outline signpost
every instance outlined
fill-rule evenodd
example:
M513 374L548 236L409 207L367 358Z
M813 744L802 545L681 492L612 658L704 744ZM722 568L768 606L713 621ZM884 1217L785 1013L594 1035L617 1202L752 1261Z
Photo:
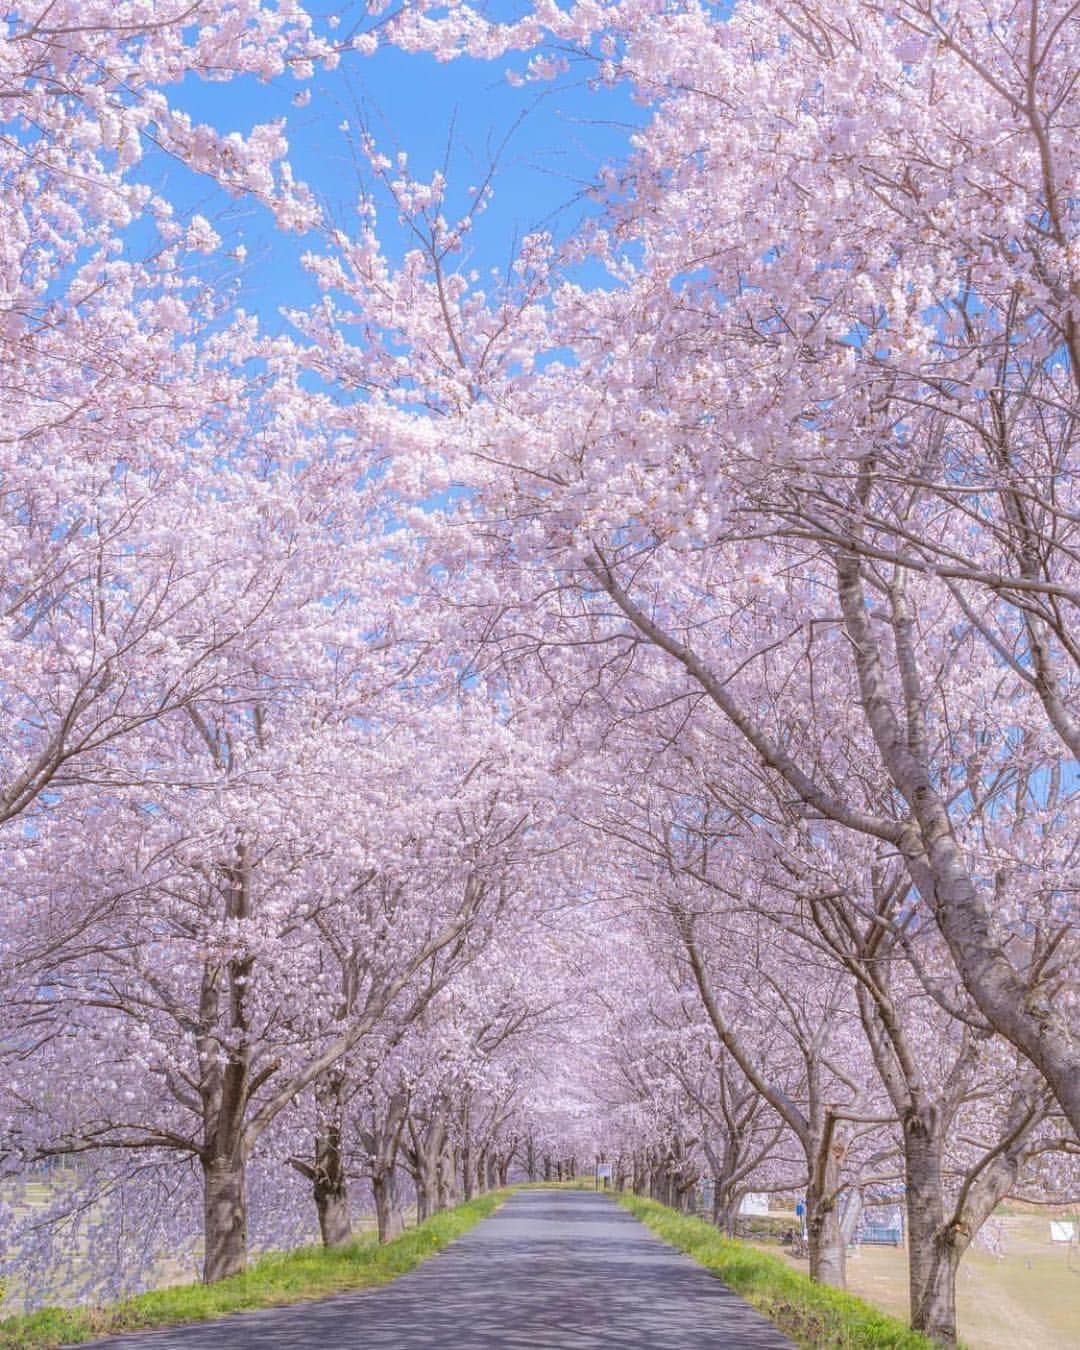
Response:
M605 1183L603 1187L605 1190L613 1177L613 1164L605 1162L597 1162L596 1167L596 1190L601 1189L601 1182Z

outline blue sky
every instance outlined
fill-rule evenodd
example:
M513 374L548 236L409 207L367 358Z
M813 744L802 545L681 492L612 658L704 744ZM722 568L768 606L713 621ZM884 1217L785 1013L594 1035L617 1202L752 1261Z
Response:
M248 78L217 84L190 78L172 100L190 115L221 130L247 132L254 124L286 117L292 169L327 205L334 220L349 229L363 180L353 146L358 129L366 125L386 154L407 151L412 172L425 178L443 164L450 143L451 204L465 206L467 188L483 179L492 155L514 129L500 156L492 203L479 220L470 242L472 268L506 267L516 237L540 226L563 234L590 204L580 196L603 164L624 156L631 131L646 115L622 90L589 90L584 67L551 84L514 87L504 78L509 67L522 59L485 63L465 59L446 63L389 49L370 57L348 52L336 71L318 71L311 81L299 82L289 77L267 84ZM307 305L316 295L299 262L304 251L322 249L318 236L284 235L266 210L251 201L236 201L159 154L147 157L142 172L182 210L202 212L231 243L244 243L248 257L241 274L239 302L272 329L281 328L280 306ZM404 244L392 212L380 214L380 231L395 252ZM294 106L297 93L310 88L308 106Z

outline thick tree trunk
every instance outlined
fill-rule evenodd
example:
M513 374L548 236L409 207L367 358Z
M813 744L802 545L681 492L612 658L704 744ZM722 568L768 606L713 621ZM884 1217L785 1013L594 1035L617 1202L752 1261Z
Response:
M722 1164L711 1148L707 1148L706 1152L713 1169L713 1186L712 1223L729 1237L736 1236L738 1215L742 1194L734 1180L732 1170L727 1159Z
M737 1223L741 1196L737 1193L733 1193L718 1186L714 1192L712 1221L716 1227L729 1237L735 1237L737 1233Z
M398 1203L396 1172L392 1169L372 1177L372 1187L376 1213L378 1240L380 1244L385 1244L400 1235L404 1230L404 1217Z
M841 1289L846 1288L846 1250L834 1194L820 1194L812 1187L808 1187L806 1200L810 1274L813 1281Z
M440 1203L440 1180L446 1152L446 1131L445 1116L437 1104L424 1122L409 1117L408 1125L410 1144L401 1151L415 1187L418 1221L422 1221L446 1205Z
M952 1234L947 1231L938 1235L929 1262L924 1264L917 1302L912 1301L911 1325L914 1330L920 1331L938 1345L951 1347L957 1344L956 1319L956 1286L959 1263L967 1244L960 1245L952 1240Z
M317 1181L315 1187L315 1199L322 1242L325 1247L335 1247L347 1244L352 1240L352 1231L349 1198L344 1182L340 1187L321 1186Z
M372 1102L369 1128L359 1130L357 1138L368 1157L368 1170L375 1202L379 1243L389 1242L403 1231L404 1221L397 1199L397 1163L404 1127L408 1118L409 1098L407 1091L398 1090L387 1099L381 1111L376 1102Z
M414 1180L416 1192L417 1214L417 1222L422 1222L431 1216L434 1211L433 1207L436 1187L433 1178L429 1176L425 1170L421 1170Z
M416 1181L416 1223L423 1223L425 1219L430 1219L432 1214L431 1199L431 1188L421 1175Z
M335 1074L316 1086L316 1097L321 1120L314 1142L314 1165L313 1192L323 1244L328 1247L339 1246L349 1242L352 1237L348 1187L341 1150L341 1081Z
M203 1281L210 1284L243 1272L246 1267L247 1238L245 1176L245 1166L242 1156L203 1159L204 1197L204 1260Z
M469 1150L465 1149L463 1153L461 1172L462 1180L462 1193L464 1201L468 1202L473 1198L475 1181L474 1170Z
M911 1279L911 1326L946 1348L956 1345L956 1284L959 1264L973 1236L1014 1186L1024 1158L1026 1141L1039 1122L1037 1095L1043 1091L1033 1070L1017 1083L1009 1114L1009 1125L1013 1127L1008 1146L996 1152L969 1181L962 1204L950 1215L942 1189L943 1128L929 1128L932 1123L910 1118L905 1121L905 1151Z
M941 1245L945 1222L941 1167L942 1144L932 1123L913 1113L904 1120L904 1142L911 1326L945 1345L956 1344L955 1287L956 1265L948 1259L951 1244Z
M436 1174L436 1212L444 1211L451 1206L453 1193L453 1184L456 1173L456 1164L451 1151L444 1150L440 1155L437 1165Z

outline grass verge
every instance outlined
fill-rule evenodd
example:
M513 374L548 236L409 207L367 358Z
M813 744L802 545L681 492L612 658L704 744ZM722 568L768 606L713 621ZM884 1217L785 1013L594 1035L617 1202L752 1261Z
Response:
M899 1321L853 1295L812 1283L807 1276L791 1268L783 1257L763 1253L743 1242L724 1237L710 1223L680 1214L656 1202L623 1192L615 1198L659 1237L693 1257L767 1317L804 1350L930 1350L931 1342Z
M315 1246L261 1256L246 1273L209 1286L198 1284L179 1285L99 1307L46 1308L0 1321L0 1350L43 1350L125 1332L208 1320L239 1312L297 1303L333 1294L379 1286L407 1272L495 1211L511 1191L496 1190L435 1216L382 1247L362 1238L345 1247L329 1250Z

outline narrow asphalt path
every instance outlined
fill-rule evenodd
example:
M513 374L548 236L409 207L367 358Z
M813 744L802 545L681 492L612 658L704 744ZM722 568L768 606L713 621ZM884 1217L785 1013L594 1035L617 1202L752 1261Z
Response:
M661 1242L608 1197L582 1192L522 1191L471 1232L389 1286L286 1308L236 1315L223 1321L94 1342L102 1350L354 1350L546 1350L571 1346L576 1350L791 1350L792 1343L705 1269Z

